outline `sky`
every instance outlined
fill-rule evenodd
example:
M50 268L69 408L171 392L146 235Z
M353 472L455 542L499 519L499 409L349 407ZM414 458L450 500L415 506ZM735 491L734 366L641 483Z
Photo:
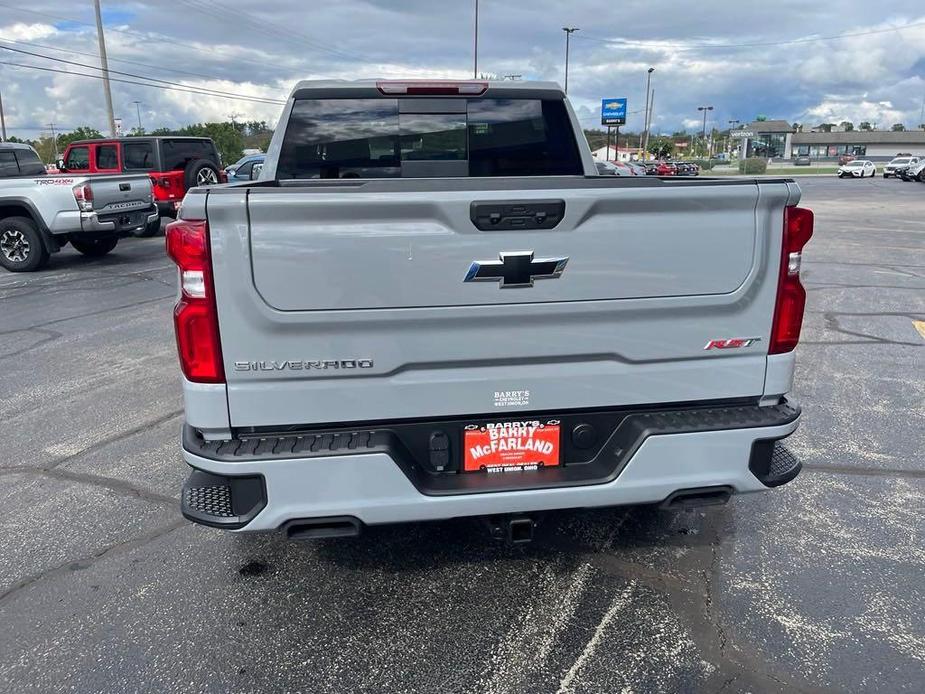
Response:
M925 94L925 5L919 0L813 2L790 0L730 3L726 0L523 1L479 0L479 72L564 82L565 26L580 28L572 35L569 66L569 95L585 127L598 127L601 98L628 97L628 130L641 130L648 68L653 67L654 133L701 129L699 106L713 105L708 125L725 128L730 120L749 121L759 115L807 124L869 121L884 129L901 121L908 128L919 127ZM239 0L151 0L135 3L101 0L110 69L132 74L112 77L137 82L141 77L236 97L165 90L121 82L112 83L114 110L127 129L137 126L138 113L146 129L228 119L277 121L283 100L299 79L420 78L471 79L473 70L474 0L262 0L256 3ZM86 125L107 131L101 80L14 66L9 63L96 74L100 71L0 49L0 87L9 135L36 138L53 122L60 131ZM100 65L92 0L33 0L26 5L0 0L0 46L96 67Z

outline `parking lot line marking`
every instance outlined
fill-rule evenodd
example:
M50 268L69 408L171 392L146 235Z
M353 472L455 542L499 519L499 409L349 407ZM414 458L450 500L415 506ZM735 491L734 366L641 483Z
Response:
M573 691L573 682L586 661L593 656L603 636L605 630L617 613L629 604L631 596L635 589L636 582L632 581L614 600L596 628L594 633L582 652L561 681L557 694L562 694Z
M912 323L915 328L925 340L925 321L913 320Z

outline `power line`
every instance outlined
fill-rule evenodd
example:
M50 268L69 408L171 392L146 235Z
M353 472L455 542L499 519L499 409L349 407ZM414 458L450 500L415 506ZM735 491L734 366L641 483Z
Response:
M171 87L182 87L186 89L195 89L201 93L217 96L255 100L268 103L281 104L286 103L282 100L273 99L266 97L248 97L230 92L204 87L198 87L127 72L115 70L109 70L108 72L115 74L156 83L147 86L167 85ZM87 64L68 60L8 46L0 45L0 49L69 65L95 70L101 70L101 68Z
M924 26L925 22L918 22L896 27L818 37L811 37L796 39L732 44L728 43L678 44L664 43L655 39L610 39L585 35L581 35L575 38L640 50L650 44L652 48L671 48L685 50L696 50L759 47L800 44L835 40L886 33Z
M200 12L234 24L236 26L240 26L243 19L247 20L247 27L256 30L273 39L293 40L337 57L353 61L357 56L344 52L313 39L302 33L274 23L256 16L243 10L227 10L218 5L211 4L197 0L178 0L183 4Z
M207 74L165 67L128 59L109 56L109 61L136 65L162 71L221 81L227 80L225 78ZM2 42L60 52L70 54L96 58L100 57L98 53L88 52L36 43L4 38L0 38ZM115 30L109 29L110 32Z
M244 101L249 101L257 103L283 105L285 101L273 101L233 94L210 93L194 88L185 88L177 86L167 86L110 77L111 81L165 90L182 92L205 96L234 99ZM105 79L100 75L81 73L47 67L4 61L0 61L0 65L4 65L21 68L31 69L49 72L96 79L100 80Z
M166 35L154 33L147 34L125 29L108 28L107 31L141 38L149 41L155 38L161 42L170 44L188 50L199 52L214 59L217 52L213 49L199 48L191 44L175 40ZM4 7L15 11L73 23L88 27L95 27L94 24L71 18L39 11L26 9L0 2L0 7ZM279 70L279 65L271 63L251 60L236 56L234 60L259 66L275 70Z

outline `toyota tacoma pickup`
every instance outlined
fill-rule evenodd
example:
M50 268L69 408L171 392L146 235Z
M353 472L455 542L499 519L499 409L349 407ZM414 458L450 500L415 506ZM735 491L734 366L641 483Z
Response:
M281 530L291 538L354 535L367 525L487 516L513 541L529 539L536 514L556 509L659 503L671 508L726 501L732 494L766 490L794 479L801 465L781 443L798 425L801 410L789 397L805 299L799 276L802 249L812 234L813 213L797 206L801 190L788 178L599 177L576 116L557 84L533 82L301 82L287 100L258 181L190 190L166 235L167 251L179 268L179 296L174 315L185 402L181 453L192 470L181 492L181 511L191 521L234 531Z
M145 175L80 176L76 175L48 175L36 152L29 145L0 142L0 266L12 272L26 272L38 270L47 263L50 255L69 242L81 253L91 256L102 256L114 249L120 237L131 235L158 220L150 179Z

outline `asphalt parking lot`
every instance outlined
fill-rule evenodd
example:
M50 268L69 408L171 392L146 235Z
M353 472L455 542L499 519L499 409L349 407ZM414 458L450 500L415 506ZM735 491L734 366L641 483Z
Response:
M925 365L925 309L925 186L894 181L804 178L804 204L816 211L816 234L804 257L804 279L810 299L799 355L795 396L804 406L804 422L790 444L806 465L798 480L776 491L735 499L725 508L684 512L633 509L559 513L547 518L536 541L524 548L493 544L475 522L463 521L373 529L358 539L292 544L274 535L243 537L191 525L179 516L177 494L186 472L177 450L182 407L170 317L176 278L159 238L124 241L110 257L92 261L67 248L41 274L0 274L0 558L0 690L8 692L478 692L833 691L922 692L925 682Z

